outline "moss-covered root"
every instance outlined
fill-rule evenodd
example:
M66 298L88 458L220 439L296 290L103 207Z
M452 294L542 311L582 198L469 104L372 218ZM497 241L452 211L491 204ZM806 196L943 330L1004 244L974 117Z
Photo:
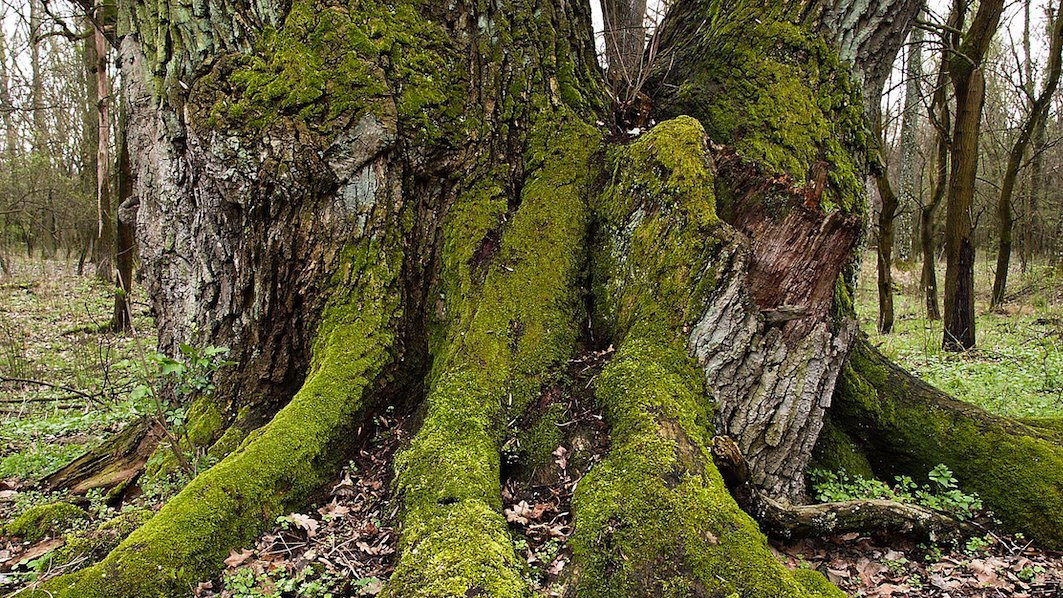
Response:
M88 519L88 513L76 506L66 502L56 502L31 507L0 530L5 535L16 536L30 542L35 542L47 536L54 536L69 529L81 521Z
M574 349L581 321L580 275L584 269L588 185L594 173L589 160L598 142L598 133L571 121L543 119L533 130L519 207L510 215L504 188L489 176L463 190L444 224L444 272L446 336L437 343L424 423L409 448L396 459L397 487L403 501L400 559L385 592L388 597L412 598L479 596L498 598L523 597L529 593L501 511L500 449L505 423L514 413L521 413L541 388L563 368Z
M31 595L76 598L186 597L197 584L218 572L230 550L251 544L259 531L279 514L301 507L310 494L328 480L343 451L336 450L338 441L357 423L384 368L391 362L393 318L398 304L392 288L396 267L380 253L360 245L352 251L343 269L344 276L356 272L360 283L353 292L340 284L323 316L314 350L312 369L298 394L265 426L253 434L231 455L193 480L182 492L168 502L156 516L132 533L98 565L53 580Z
M653 596L734 596L771 598L844 595L818 573L796 575L786 570L774 557L756 523L733 501L709 454L709 415L706 411L700 374L680 343L667 344L642 339L626 341L596 383L597 397L611 426L612 448L606 459L581 481L574 498L575 528L573 540L576 596L591 598Z
M1050 548L1063 548L1063 448L1053 432L992 415L976 407L953 399L893 364L864 339L857 343L836 389L832 409L832 420L843 428L851 438L863 445L874 469L883 479L898 474L925 476L936 464L943 463L952 469L964 489L978 494L986 505L1007 525Z

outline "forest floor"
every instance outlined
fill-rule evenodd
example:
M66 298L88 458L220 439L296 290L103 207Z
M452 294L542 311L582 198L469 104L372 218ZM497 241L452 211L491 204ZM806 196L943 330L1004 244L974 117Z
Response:
M134 390L143 385L155 348L154 330L144 299L133 292L136 336L100 332L110 318L111 289L89 276L78 276L68 261L14 260L14 274L0 281L0 525L31 506L55 499L32 490L31 482L71 461L88 446L138 417L155 413L159 407ZM316 598L376 595L392 569L396 549L395 508L390 496L391 456L411 432L403 415L388 412L378 415L367 441L318 503L283 517L255 545L231 552L227 570L215 580L205 581L194 594L202 598ZM873 260L863 267L857 299L861 325L883 351L936 385L993 412L1011 416L1063 415L1063 276L1043 267L1013 276L1011 300L999 314L988 313L988 268L979 263L979 349L959 356L940 351L941 324L925 320L914 269L897 269L896 332L888 336L874 334L876 303ZM788 567L815 567L853 596L910 597L1063 597L1063 555L1041 550L1021 538L987 531L960 544L933 546L853 534L794 543L772 542L777 554ZM567 502L580 474L568 470L564 445L555 450L556 483L535 496L504 495L517 546L528 559L530 583L541 582L543 596L560 595L549 582L566 566L565 540L571 532ZM32 544L0 535L0 595L51 573L46 550L63 544L58 536ZM74 533L117 515L99 495L91 495L82 503L91 515ZM133 507L156 508L185 481L179 478L137 497Z

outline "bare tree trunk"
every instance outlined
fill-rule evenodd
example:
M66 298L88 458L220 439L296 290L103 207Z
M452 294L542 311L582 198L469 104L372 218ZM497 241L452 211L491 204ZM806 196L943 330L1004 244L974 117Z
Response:
M1063 1L1058 8L1050 38L1049 54L1042 91L1037 97L1033 98L1028 115L1021 124L1018 136L1010 150L998 201L997 212L999 223L999 242L991 305L994 308L1001 306L1005 296L1012 245L1014 218L1012 204L1012 199L1021 167L1032 137L1046 116L1060 77L1063 47Z
M134 183L127 137L127 127L128 117L125 102L120 99L119 119L117 135L118 143L117 185L119 203L117 213L116 263L115 293L111 329L117 332L126 332L132 329L132 314L129 299L133 281L133 269L135 257L135 232L137 211L140 199L133 195Z
M643 58L646 36L644 21L646 10L646 0L602 0L602 8L604 25L605 53L609 76L623 92L634 85L644 67Z
M895 234L895 218L900 204L890 185L887 170L884 168L874 175L881 205L877 221L877 285L879 306L877 330L882 334L891 333L894 323L894 312L892 270L892 258Z
M19 156L18 151L17 133L15 129L14 108L12 100L7 37L7 32L0 30L0 111L0 120L4 127L6 159L8 163L8 167L4 173L0 173L4 178L10 194L6 199L13 207L16 187L16 167ZM4 214L2 221L4 225L4 232L0 239L0 264L5 274L10 274L10 267L7 255L9 240L7 236L9 216ZM5 10L2 16L7 16Z
M922 203L917 196L918 158L918 151L916 134L921 120L920 113L922 94L923 61L922 49L924 33L922 28L916 26L911 32L907 49L908 53L905 69L905 97L901 123L899 183L900 191L899 206L903 214L902 221L902 250L901 259L906 260L910 258L909 249L918 247L918 206Z
M96 169L97 236L94 258L97 278L110 282L114 280L115 233L114 200L111 191L111 158L110 154L111 134L110 130L111 120L110 107L112 100L107 65L109 50L109 44L99 27L93 26L92 30L93 56L96 61L93 81L96 85L95 98L95 105L97 132L94 137L97 142L95 163Z
M951 124L951 115L947 94L949 80L948 71L949 47L956 44L949 40L957 34L946 31L941 34L941 50L939 66L929 112L936 132L935 139L934 173L930 199L922 205L919 219L920 229L919 235L922 258L921 281L928 319L932 321L941 320L941 315L938 300L938 288L936 268L937 257L936 230L935 221L937 210L945 197L948 186ZM953 11L948 18L948 23L953 30L960 17L959 12Z
M972 212L979 153L978 143L985 92L985 82L982 63L998 25L1003 4L1002 0L988 0L979 4L978 10L956 53L950 57L949 74L955 91L956 110L951 143L951 167L946 209L946 267L943 348L952 351L961 351L975 347L974 263L975 250L972 238L974 225ZM962 8L953 8L956 12L962 14Z
M47 145L47 125L45 119L43 71L41 67L40 50L42 28L40 0L29 0L29 18L30 38L29 42L31 75L30 88L30 98L33 128L32 135L32 152L35 160L34 166L43 170L35 176L46 176L50 168L50 156ZM42 257L50 259L55 257L57 247L55 233L55 217L52 191L50 187L42 196L42 202L38 210L38 232Z

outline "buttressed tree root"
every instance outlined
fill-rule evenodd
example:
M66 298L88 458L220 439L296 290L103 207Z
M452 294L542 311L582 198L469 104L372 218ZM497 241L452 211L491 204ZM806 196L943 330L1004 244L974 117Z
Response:
M599 143L596 131L563 114L553 118L544 115L533 130L527 166L528 177L516 210L508 214L508 200L499 182L489 179L475 182L462 192L444 225L444 278L446 286L448 329L431 375L425 420L409 448L396 458L397 488L403 500L401 558L384 594L397 597L466 596L520 597L528 593L501 508L500 454L504 423L523 411L546 382L557 377L574 351L582 317L579 280L584 268L590 158ZM484 243L496 227L503 227L498 246L485 251ZM486 277L478 281L479 270L486 270Z
M709 446L713 428L701 370L687 352L685 325L706 307L716 284L716 270L729 253L741 251L734 232L716 217L714 201L714 174L702 126L692 118L682 117L661 123L635 143L612 152L613 177L599 196L596 210L601 236L594 245L595 300L602 328L610 331L619 350L596 381L597 398L611 428L611 448L605 459L580 482L574 500L574 581L577 595L590 597L735 595L772 597L843 596L816 571L790 573L775 559L755 521L737 506L712 462Z
M254 433L231 455L193 480L156 515L130 535L99 564L55 579L35 591L19 595L79 598L187 596L191 588L219 571L231 548L248 544L277 516L303 506L313 492L330 479L344 453L334 442L356 427L392 361L394 320L399 301L395 280L398 255L378 239L351 248L336 277L334 295L322 318L312 368L298 394L265 426Z
M831 410L833 419L862 450L876 474L884 480L900 474L924 477L936 464L943 463L953 471L964 490L977 493L1001 521L1047 547L1056 549L1063 548L1063 448L1056 432L990 414L972 405L956 400L893 364L863 338L856 344L838 385Z

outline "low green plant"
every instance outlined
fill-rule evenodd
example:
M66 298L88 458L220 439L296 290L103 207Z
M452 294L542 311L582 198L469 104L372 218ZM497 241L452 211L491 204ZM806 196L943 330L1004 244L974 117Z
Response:
M879 480L871 480L860 477L850 478L846 471L836 472L824 470L811 470L809 474L813 484L813 491L818 500L831 502L860 499L882 499L914 504L945 513L960 520L970 519L982 509L982 502L976 495L964 493L958 486L958 481L946 465L938 464L928 475L928 484L919 485L908 476L897 476L893 487Z
M193 443L189 439L186 419L188 406L197 398L212 395L214 388L213 380L215 373L224 367L236 364L225 358L229 351L227 347L208 346L200 348L184 343L179 346L179 355L174 358L158 352L142 358L136 371L135 383L129 394L130 400L139 405L149 405L154 418L161 427L174 457L183 470L191 476L200 469L200 461L206 455L195 452Z
M334 598L346 582L343 578L311 566L294 571L282 568L257 573L250 567L244 566L225 574L222 581L225 592L233 598ZM351 584L357 592L375 582L379 586L380 580L370 577L354 579Z

